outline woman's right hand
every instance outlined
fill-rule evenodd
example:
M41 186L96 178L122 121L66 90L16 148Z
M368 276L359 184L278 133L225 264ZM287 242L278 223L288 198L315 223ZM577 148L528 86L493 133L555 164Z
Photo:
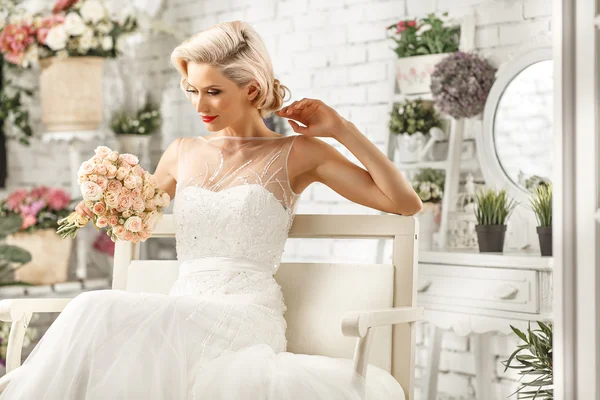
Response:
M75 209L75 210L78 214L92 218L94 215L92 211L86 206L84 201L82 199L82 201L78 203Z

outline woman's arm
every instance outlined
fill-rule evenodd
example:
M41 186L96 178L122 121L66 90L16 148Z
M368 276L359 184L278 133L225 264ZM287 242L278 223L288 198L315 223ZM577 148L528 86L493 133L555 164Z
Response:
M289 123L295 131L305 136L297 139L292 152L298 152L304 159L303 163L310 165L297 180L303 182L303 186L307 186L310 181L318 181L326 185L344 197L359 204L386 212L405 215L412 215L420 211L422 204L420 198L403 175L386 156L351 123L343 118L334 110L318 100L304 99L280 110L277 114L283 117L296 119L307 126L302 127L293 121ZM346 147L364 166L366 170L350 161L332 146L315 137L333 137Z
M161 157L161 158L153 175L159 188L167 192L172 200L175 196L175 192L177 180L179 148L182 138L177 138L170 144Z

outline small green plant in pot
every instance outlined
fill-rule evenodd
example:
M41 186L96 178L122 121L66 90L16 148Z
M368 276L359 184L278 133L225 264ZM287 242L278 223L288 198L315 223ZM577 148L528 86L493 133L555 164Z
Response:
M552 184L539 184L536 188L531 200L531 204L538 223L537 230L540 245L541 255L544 256L552 256Z
M503 252L504 242L507 227L506 223L516 205L515 201L509 197L504 189L496 190L487 188L479 191L475 196L476 204L475 213L477 221L476 230L478 239L478 243L480 252Z
M398 150L398 158L400 162L416 162L423 157L424 148L430 136L433 135L437 138L443 138L445 135L441 128L442 124L438 111L435 108L433 102L419 99L407 100L400 103L395 103L390 114L389 128L390 132L396 135L396 146Z
M527 332L523 332L511 325L513 332L525 343L518 346L516 350L511 354L507 360L502 362L505 367L505 371L511 368L519 371L521 378L529 378L528 382L520 381L518 390L514 394L520 394L519 398L527 399L552 400L553 396L553 328L552 323L545 323L537 321L539 329L532 330L529 324Z

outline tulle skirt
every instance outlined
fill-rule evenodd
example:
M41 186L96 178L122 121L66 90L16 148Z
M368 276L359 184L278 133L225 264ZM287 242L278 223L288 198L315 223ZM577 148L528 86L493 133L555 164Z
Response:
M116 290L100 290L82 293L70 302L41 339L24 364L0 380L1 400L105 400L109 399L146 400L288 400L404 399L403 389L387 372L369 365L366 382L353 375L351 360L286 353L284 306L280 288L271 275L249 270L218 270L182 273L169 294L133 293Z

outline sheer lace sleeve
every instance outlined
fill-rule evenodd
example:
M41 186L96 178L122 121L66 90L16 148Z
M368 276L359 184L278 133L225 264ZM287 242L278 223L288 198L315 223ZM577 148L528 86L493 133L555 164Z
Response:
M240 185L257 185L265 189L279 201L286 211L292 214L299 194L294 193L289 182L288 160L292 145L297 135L285 137L254 138L243 138L228 136L218 136L207 140L203 137L187 138L181 141L179 156L177 193L189 186L199 187L215 192L227 190Z

